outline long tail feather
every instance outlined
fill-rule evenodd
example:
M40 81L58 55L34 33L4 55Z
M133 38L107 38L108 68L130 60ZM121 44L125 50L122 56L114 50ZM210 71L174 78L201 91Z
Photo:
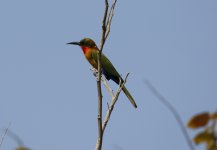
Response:
M123 90L123 91L128 98L132 105L136 108L137 108L137 106L133 98L129 92L124 85Z

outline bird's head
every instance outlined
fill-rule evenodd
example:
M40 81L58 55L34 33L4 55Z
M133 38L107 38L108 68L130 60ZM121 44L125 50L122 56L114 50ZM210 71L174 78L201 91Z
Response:
M92 39L88 38L85 38L83 39L79 42L71 42L66 44L80 45L78 46L82 47L93 48L97 48L96 44L95 43Z

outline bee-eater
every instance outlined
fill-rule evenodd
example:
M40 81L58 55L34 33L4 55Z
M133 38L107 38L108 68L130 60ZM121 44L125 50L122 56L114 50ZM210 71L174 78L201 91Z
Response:
M66 44L70 44L79 45L83 51L84 54L89 63L96 69L98 68L98 58L97 60L99 50L95 43L92 39L88 38L84 38L79 42L71 42ZM124 82L124 81L113 65L109 60L103 53L101 56L101 59L102 73L106 78L108 80L112 80L117 84L119 84L120 78L122 83ZM129 92L124 85L123 90L123 91L130 101L135 108L137 108L137 106L133 98Z

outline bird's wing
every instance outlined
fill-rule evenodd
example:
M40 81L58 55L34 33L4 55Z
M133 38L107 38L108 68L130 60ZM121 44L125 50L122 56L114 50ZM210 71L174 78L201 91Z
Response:
M119 83L119 79L120 75L119 74L113 65L107 57L103 54L101 56L101 63L103 71L112 79L115 78L118 80ZM97 56L97 51L94 51L92 54L93 59L97 62L97 58L98 54Z
M116 69L115 68L109 60L103 53L101 56L102 71L105 76L108 76L106 77L108 80L111 79L116 83L119 84L120 76ZM137 106L133 98L125 86L124 85L123 90L124 92L128 98L135 108L137 108ZM98 59L97 58L98 55L96 54L99 52L95 51L93 52L92 53L92 58L97 62ZM124 82L122 78L121 77L121 81Z

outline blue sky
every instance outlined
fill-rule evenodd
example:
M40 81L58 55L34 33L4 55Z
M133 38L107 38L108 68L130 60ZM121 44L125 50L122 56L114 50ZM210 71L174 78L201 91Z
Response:
M122 75L130 74L126 85L134 97L138 105L138 109L134 109L128 101L124 94L121 94L106 130L103 144L104 150L118 149L119 146L125 150L140 149L174 149L178 150L189 149L180 129L172 115L145 86L144 79L148 79L167 100L171 102L180 114L185 123L192 115L204 111L215 111L217 104L217 23L216 19L217 11L216 7L217 1L213 0L168 0L124 1L118 0L109 38L104 48L104 52ZM29 0L1 0L0 5L0 16L1 20L0 31L0 115L0 135L4 134L3 129L11 122L10 130L16 133L23 140L27 147L37 150L94 149L97 135L97 92L95 79L90 71L90 66L85 59L79 47L74 47L64 44L73 41L78 41L86 36L93 39L99 44L101 33L101 24L104 8L104 1L90 1L84 0L74 1L64 0L60 1L42 0L33 1ZM10 137L5 137L2 150L13 150L17 145ZM109 96L103 86L104 104L104 110L106 110L106 103L110 101ZM192 138L197 131L188 130ZM195 147L200 150L204 149L204 145ZM112 88L117 89L116 85L111 82Z

